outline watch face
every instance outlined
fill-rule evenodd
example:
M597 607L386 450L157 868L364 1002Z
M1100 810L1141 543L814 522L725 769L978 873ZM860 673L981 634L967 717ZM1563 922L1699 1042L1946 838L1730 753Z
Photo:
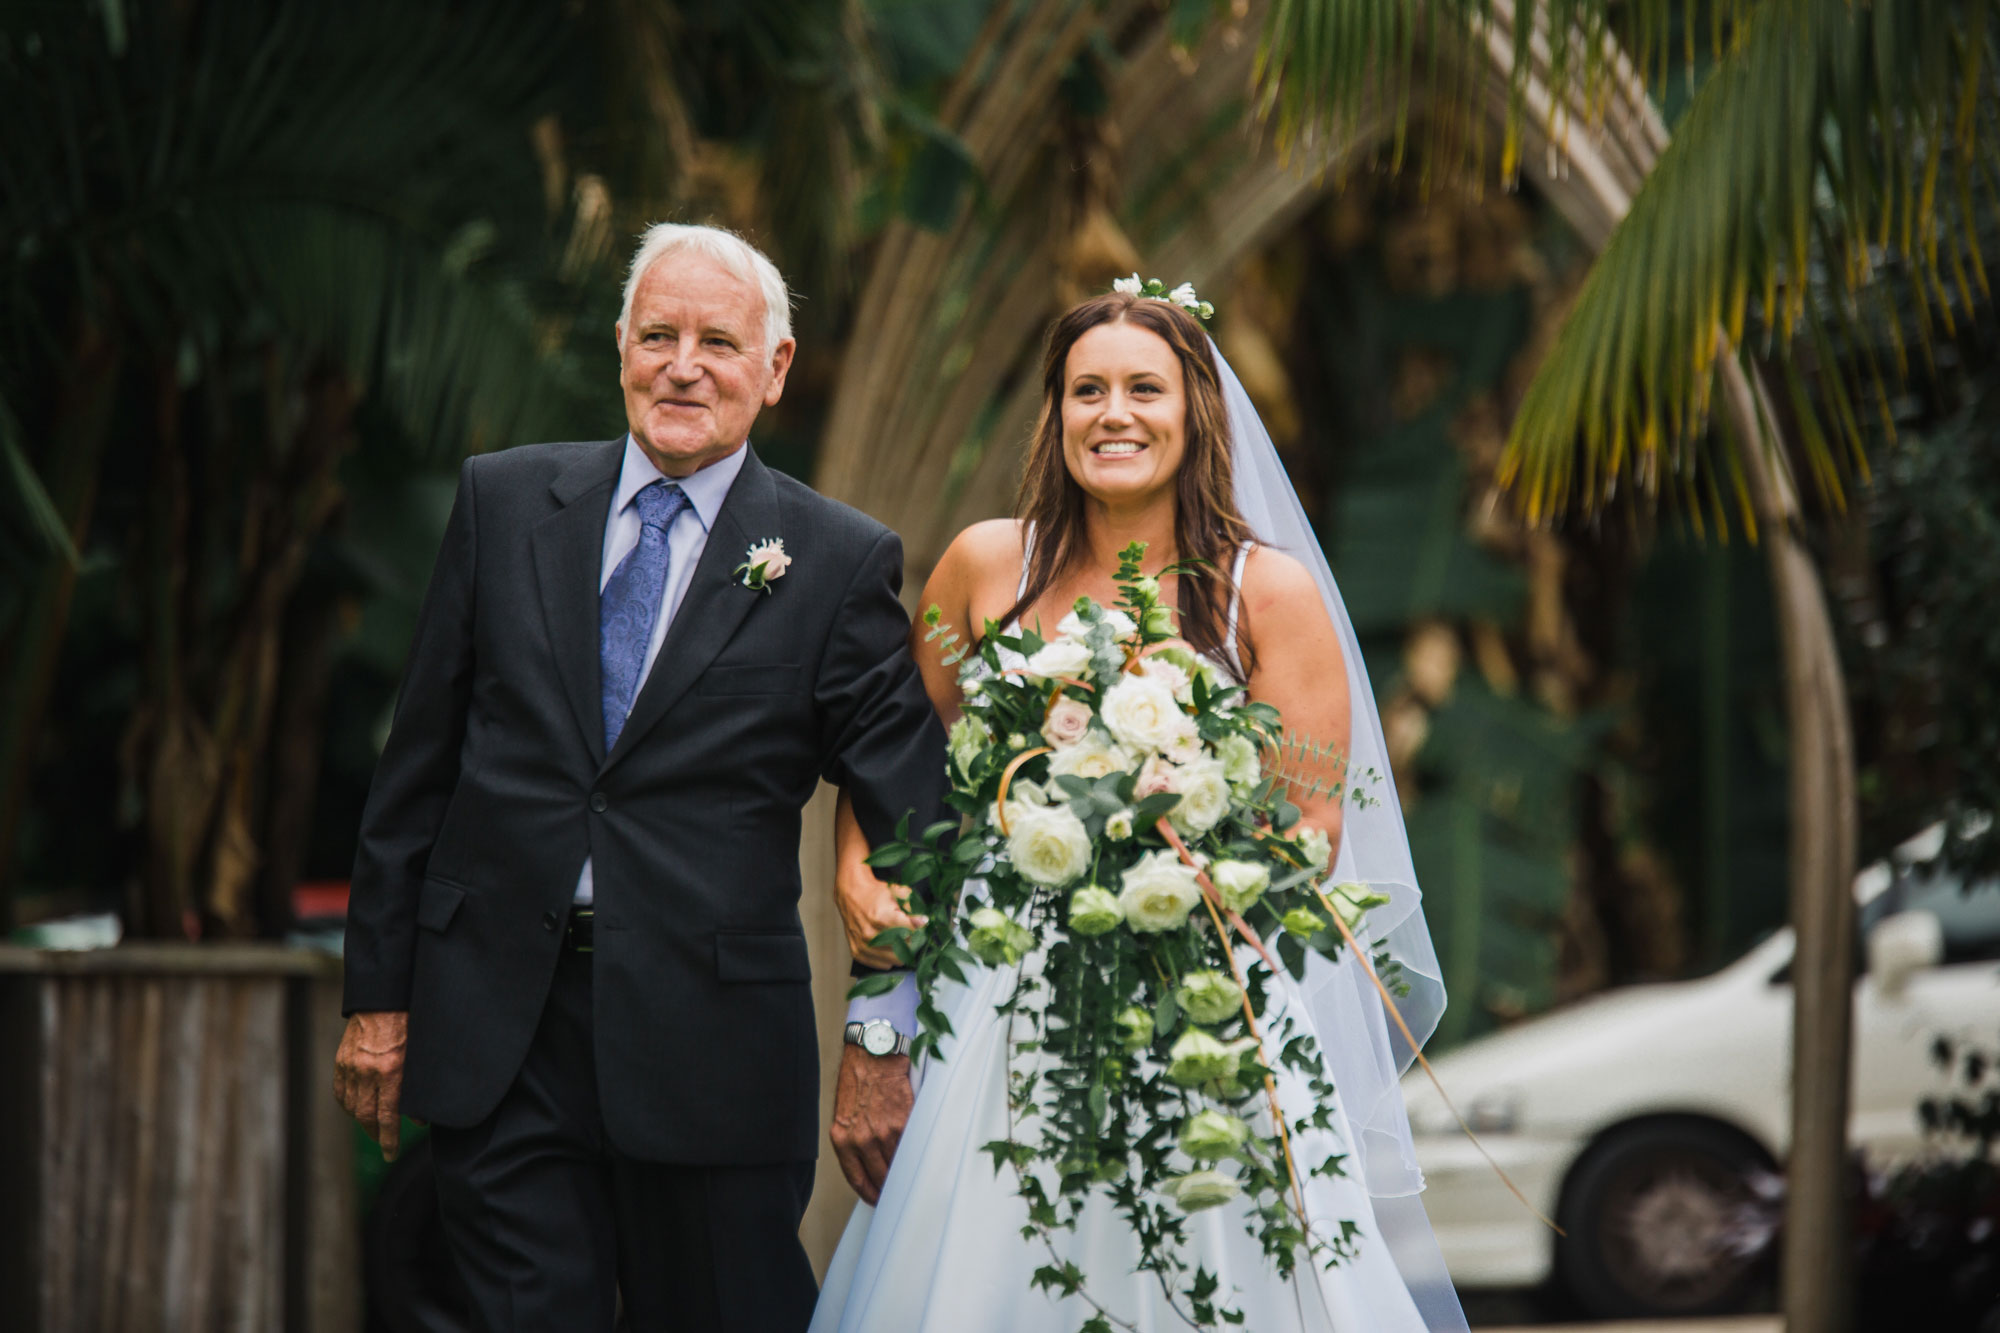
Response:
M877 1056L887 1055L894 1049L896 1042L896 1035L892 1025L886 1022L878 1020L864 1024L861 1033L861 1045L867 1053Z

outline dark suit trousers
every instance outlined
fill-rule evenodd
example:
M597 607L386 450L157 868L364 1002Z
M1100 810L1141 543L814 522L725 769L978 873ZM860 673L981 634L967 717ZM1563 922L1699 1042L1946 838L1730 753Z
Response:
M791 1333L807 1328L816 1299L816 1283L796 1233L812 1189L813 1162L744 1166L671 1165L627 1159L608 1143L599 1106L592 1038L591 955L565 950L524 1066L492 1115L473 1128L434 1127L432 1137L443 1220L481 1326L491 1333L610 1333L620 1293L632 1333Z

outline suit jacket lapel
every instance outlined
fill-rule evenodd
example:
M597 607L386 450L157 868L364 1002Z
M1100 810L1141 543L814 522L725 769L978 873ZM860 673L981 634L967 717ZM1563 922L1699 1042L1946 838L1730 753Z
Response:
M598 446L555 478L550 492L563 507L534 526L530 538L542 607L563 690L594 761L601 765L605 754L601 696L599 634L599 593L604 537L610 500L623 464L623 439Z
M776 593L762 593L743 587L733 573L753 541L780 536L776 485L754 452L749 453L720 510L654 664L637 697L613 750L603 763L607 769L630 751L703 673L759 602Z

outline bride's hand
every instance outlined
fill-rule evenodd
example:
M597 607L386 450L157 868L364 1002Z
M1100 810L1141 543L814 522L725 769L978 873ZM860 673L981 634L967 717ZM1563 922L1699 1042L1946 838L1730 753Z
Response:
M882 881L863 860L844 858L836 874L835 895L851 954L859 962L878 969L903 967L891 950L869 943L885 930L897 927L920 929L926 918L911 916L905 909L908 889Z

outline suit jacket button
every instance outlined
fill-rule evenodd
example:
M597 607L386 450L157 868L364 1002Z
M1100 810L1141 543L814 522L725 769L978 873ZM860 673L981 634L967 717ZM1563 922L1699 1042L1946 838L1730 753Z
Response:
M589 808L596 813L604 813L608 808L609 802L607 796L602 792L593 792L589 799Z
M554 911L543 913L542 924L545 930L552 933L557 930L560 921Z

